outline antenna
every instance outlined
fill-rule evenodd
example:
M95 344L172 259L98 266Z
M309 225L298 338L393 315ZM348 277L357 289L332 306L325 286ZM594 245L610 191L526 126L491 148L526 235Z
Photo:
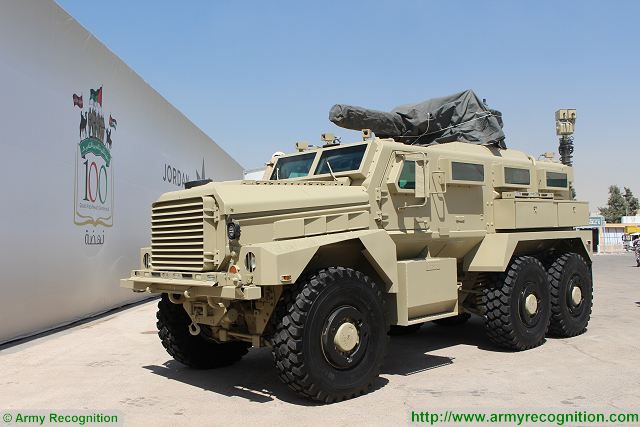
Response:
M559 146L558 151L560 155L560 159L561 163L568 166L572 166L572 159L574 150L573 135L575 129L576 113L576 109L560 109L555 112L556 126L556 133L559 137Z

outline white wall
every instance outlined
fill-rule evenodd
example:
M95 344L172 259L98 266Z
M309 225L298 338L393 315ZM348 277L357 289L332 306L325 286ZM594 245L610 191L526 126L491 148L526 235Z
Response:
M640 224L640 216L622 216L621 221L622 224Z
M136 300L138 296L119 288L119 279L138 266L139 247L150 245L150 204L163 192L178 189L184 175L193 180L205 164L207 179L242 179L242 167L228 155L57 5L51 1L24 0L18 1L0 0L0 291L0 343L47 329ZM90 89L103 88L101 110L107 124L110 113L117 121L117 128L111 128L112 149L102 151L105 158L111 158L108 166L104 158L90 152L83 159L79 154L81 109L73 104L72 94L83 95L83 113L90 107ZM90 194L84 193L86 167L90 171ZM101 194L96 191L96 171L100 175ZM171 182L166 181L167 164L171 175Z
M261 168L257 169L249 170L244 171L244 179L247 180L262 180L265 170L265 168Z
M622 238L624 230L624 227L613 227L609 226L602 228L602 233L600 239L600 244L601 252L607 252L605 253L616 252L620 252L624 250L623 242Z

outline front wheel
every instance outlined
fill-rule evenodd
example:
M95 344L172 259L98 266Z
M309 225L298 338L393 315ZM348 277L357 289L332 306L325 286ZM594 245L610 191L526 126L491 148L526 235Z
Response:
M356 397L369 391L380 372L388 342L383 291L363 273L348 268L334 267L321 270L312 276L300 280L290 289L286 289L278 311L272 343L272 355L281 380L300 395L328 403Z

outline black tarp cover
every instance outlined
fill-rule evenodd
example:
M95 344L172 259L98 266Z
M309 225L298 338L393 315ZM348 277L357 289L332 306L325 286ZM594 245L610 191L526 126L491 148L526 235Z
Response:
M470 89L466 91L443 97L430 99L421 103L401 105L388 112L374 110L342 104L336 104L330 110L329 119L338 126L355 130L370 129L379 137L392 138L400 142L410 144L425 145L458 141L477 144L490 145L506 148L505 137L502 127L502 117L499 111L489 109Z

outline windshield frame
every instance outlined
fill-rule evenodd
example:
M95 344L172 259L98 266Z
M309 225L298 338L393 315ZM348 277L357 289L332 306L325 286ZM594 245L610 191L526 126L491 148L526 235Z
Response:
M317 153L306 151L308 152L300 152L282 156L278 156L276 161L273 166L272 172L269 178L270 181L277 181L298 179L303 178L307 178L310 176L317 159ZM292 178L275 178L274 180L274 175L279 168L279 164L281 160L287 160L295 158L300 158L306 156L312 157L311 162L307 171L306 175L297 176Z
M357 172L361 170L364 162L367 151L367 144L358 143L360 144L351 144L333 148L321 150L317 159L313 173L313 176L339 175L340 174ZM333 163L329 163L330 166L323 165L321 162L323 157L325 157L327 161L334 151L340 151L338 150L349 151L356 151L360 156L358 169L338 170L339 160L337 163L335 158ZM321 169L326 169L326 171L322 173L318 173ZM360 149L364 146L364 150ZM361 155L358 151L362 151Z
M315 174L321 157L324 152L342 149L359 145L366 145L366 148L363 154L359 169L355 170L336 172L333 174L337 177L344 176L350 176L365 177L364 168L369 162L369 156L371 152L371 144L367 141L350 144L337 144L334 146L326 147L300 152L288 154L282 156L278 156L273 166L273 171L275 171L280 159L288 158L305 154L313 153L315 156L307 175L293 178L281 179L277 181L323 180L332 179L331 173ZM275 179L268 179L275 181Z

